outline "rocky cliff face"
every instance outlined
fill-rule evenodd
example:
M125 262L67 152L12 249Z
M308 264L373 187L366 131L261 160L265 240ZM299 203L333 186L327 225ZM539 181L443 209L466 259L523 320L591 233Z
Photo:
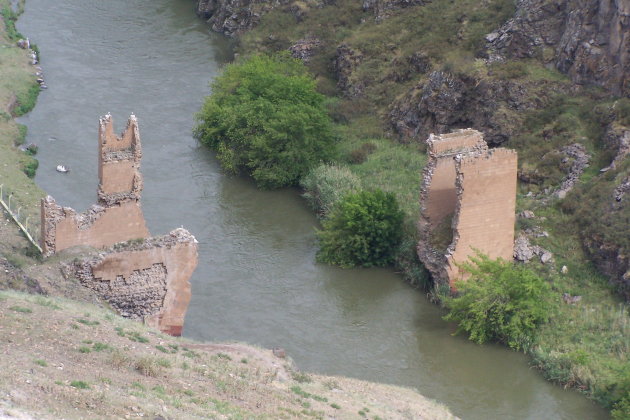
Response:
M432 133L446 133L457 128L472 128L483 131L487 142L492 146L500 145L510 138L519 128L524 111L540 107L544 98L534 94L533 90L540 89L544 83L544 89L551 91L561 89L560 85L538 82L539 86L533 87L528 83L517 80L504 80L488 78L480 78L473 75L454 74L443 71L433 71L425 82L421 82L392 104L389 119L390 125L401 141L423 141Z
M620 96L630 96L630 3L626 0L518 0L516 15L498 30L487 36L488 57L492 60L502 60L508 58L538 57L570 76L575 83L599 85Z
M364 0L362 7L364 11L370 11L374 14L376 22L380 22L397 10L412 6L423 5L431 1L419 0Z
M197 0L197 14L203 18L207 19L213 30L224 34L231 37L236 36L252 28L258 24L262 15L270 11L275 7L282 5L287 4L289 0Z

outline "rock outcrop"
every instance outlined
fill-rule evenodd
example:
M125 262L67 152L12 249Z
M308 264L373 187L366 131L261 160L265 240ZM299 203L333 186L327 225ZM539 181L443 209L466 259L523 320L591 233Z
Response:
M362 53L346 44L342 44L337 48L333 63L333 67L337 78L337 87L347 98L355 98L361 96L365 88L365 82L356 79L353 74L363 59Z
M602 172L612 169L616 169L630 153L630 128L612 122L608 127L604 136L604 143L609 149L613 150L614 157L610 165L602 170Z
M481 78L465 75L455 75L445 71L433 71L425 82L421 82L392 104L389 119L390 125L402 142L419 141L428 137L430 133L447 133L454 129L471 127L484 132L484 136L488 144L494 146L502 144L512 136L518 128L524 111L541 106L540 99L530 93L528 86L517 81ZM548 89L556 89L553 85Z
M301 60L305 63L308 63L311 59L321 47L322 43L319 39L315 38L307 38L305 39L301 39L296 42L290 47L289 46L289 51L293 57Z
M208 21L214 31L219 32L231 37L236 36L252 28L258 24L262 15L272 10L276 7L288 4L289 0L198 0L197 5L197 14Z
M362 5L363 11L370 11L374 14L376 22L380 22L388 17L393 13L398 10L413 6L421 6L432 1L430 0L364 0Z
M567 193L572 190L575 185L584 171L589 165L591 157L586 151L585 147L579 143L574 143L561 148L560 153L564 156L561 162L563 165L568 166L568 172L566 177L562 181L560 185L554 192L554 196L561 199L565 198Z
M623 0L518 0L515 17L504 24L501 28L487 36L487 57L492 61L513 58L537 57L554 66L578 84L592 84L604 87L614 94L622 96L630 96L630 2Z

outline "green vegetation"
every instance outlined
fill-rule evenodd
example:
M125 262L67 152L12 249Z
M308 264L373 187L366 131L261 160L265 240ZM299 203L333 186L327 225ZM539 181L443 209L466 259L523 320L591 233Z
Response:
M32 309L31 309L27 307L17 306L13 306L9 308L10 310L21 313L31 313L33 312Z
M392 263L394 259L394 251L400 242L402 235L402 227L404 215L399 207L394 194L377 190L367 191L346 195L337 205L327 219L323 221L323 229L317 233L320 244L320 249L317 256L319 261L339 265L343 267L360 266L366 267L377 266L385 266Z
M232 173L245 172L251 175L259 186L265 188L276 188L297 184L300 178L321 161L326 161L334 156L335 142L331 123L324 106L324 97L315 91L315 83L301 62L291 58L286 53L273 56L254 56L244 61L227 66L223 74L212 83L213 93L206 100L197 117L198 124L195 130L196 137L215 151L224 170Z
M305 190L303 196L320 217L324 217L330 214L335 204L343 198L347 193L354 193L360 190L360 180L351 170L346 167L336 165L322 164L309 172L300 182L301 187Z
M40 92L40 87L36 84L30 86L28 90L19 92L17 98L17 104L13 110L14 116L20 116L24 115L29 112L33 109L36 103L38 96Z
M39 165L39 161L36 159L31 157L24 165L23 170L26 175L30 178L34 178L36 173L36 171Z
M497 341L506 343L514 349L528 349L531 345L536 328L549 320L556 300L549 284L529 268L502 260L491 260L486 256L479 254L468 262L461 265L460 269L470 276L467 280L456 282L457 296L444 299L445 306L450 310L444 320L458 322L457 332L466 331L470 339L480 344L489 341Z
M88 383L87 382L74 380L70 382L70 386L79 389L90 389L90 387Z
M5 26L6 36L12 41L16 41L25 38L22 34L17 31L15 24L19 15L18 13L14 12L11 6L7 4L5 4L0 11L4 21Z
M29 63L28 56L29 52L16 46L16 41L24 37L15 30L15 22L22 9L23 2L18 2L18 10L14 12L8 0L0 0L0 12L4 25L0 24L0 94L3 99L0 108L0 178L5 196L12 193L12 206L21 208L20 216L29 217L31 228L39 223L39 199L45 195L29 177L34 177L38 162L17 147L23 144L26 136L26 127L16 123L13 116L27 112L33 106L39 90L33 68ZM21 258L24 254L18 244L8 243L4 238L0 243L0 252L6 257L11 255ZM27 257L24 261L30 261Z
M35 359L34 362L36 364L39 366L43 367L47 367L48 365L46 361L42 359Z
M292 379L299 383L308 383L312 382L312 380L311 376L305 373L301 372L292 372Z
M93 345L93 350L96 352L98 352L106 350L111 350L111 347L107 344L99 342L95 342Z
M290 388L292 392L301 397L307 399L312 399L316 401L324 402L328 401L326 397L323 397L318 395L312 394L303 390L300 386L295 385Z
M144 343L148 343L149 341L150 340L143 336L139 332L135 331L126 331L121 327L116 327L115 330L119 336L123 337L127 337L130 340L136 342Z
M85 319L84 318L80 318L76 321L78 322L85 325L90 326L100 325L100 322L95 320L94 321Z

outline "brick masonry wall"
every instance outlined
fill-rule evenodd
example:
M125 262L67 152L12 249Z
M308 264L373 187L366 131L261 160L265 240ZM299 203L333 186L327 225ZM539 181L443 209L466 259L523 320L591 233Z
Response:
M420 239L417 249L419 257L438 283L447 283L452 286L453 282L461 277L456 263L464 262L478 250L492 257L512 258L514 235L517 159L516 151L504 149L489 150L481 133L475 130L467 129L439 136L431 135L428 140L429 161L424 170L420 194L420 219L418 224ZM453 240L446 250L433 248L431 239L435 229L444 218L452 215Z
M142 177L139 170L142 153L137 121L133 114L129 119L126 128L119 137L114 134L112 117L108 115L99 119L98 202L84 213L79 214L71 208L59 206L50 195L41 201L42 233L41 242L45 257L80 244L103 250L97 258L76 262L71 272L87 287L93 290L123 316L142 320L146 323L172 335L181 335L186 311L191 297L190 278L197 265L197 241L186 229L177 229L162 237L150 237L141 208Z

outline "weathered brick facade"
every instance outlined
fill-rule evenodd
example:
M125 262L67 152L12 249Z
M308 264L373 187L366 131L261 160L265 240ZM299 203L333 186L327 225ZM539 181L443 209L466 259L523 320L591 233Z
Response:
M73 271L84 286L90 288L123 316L142 320L172 335L181 335L184 317L191 295L189 279L197 265L197 241L186 229L177 229L162 237L150 237L141 208L142 177L139 170L142 153L137 121L133 114L129 119L126 128L119 137L114 134L112 118L108 115L99 119L98 202L84 213L79 214L71 208L58 206L50 195L41 201L42 228L41 245L45 256L49 256L64 249L79 245L85 245L103 250L98 258L74 262Z
M481 133L475 130L467 129L439 136L431 135L427 141L429 161L424 171L420 200L421 214L419 225L420 240L418 246L418 255L436 281L447 283L452 287L454 282L462 277L457 265L466 261L476 250L493 258L511 259L513 254L517 165L517 155L515 151L503 148L488 149Z

